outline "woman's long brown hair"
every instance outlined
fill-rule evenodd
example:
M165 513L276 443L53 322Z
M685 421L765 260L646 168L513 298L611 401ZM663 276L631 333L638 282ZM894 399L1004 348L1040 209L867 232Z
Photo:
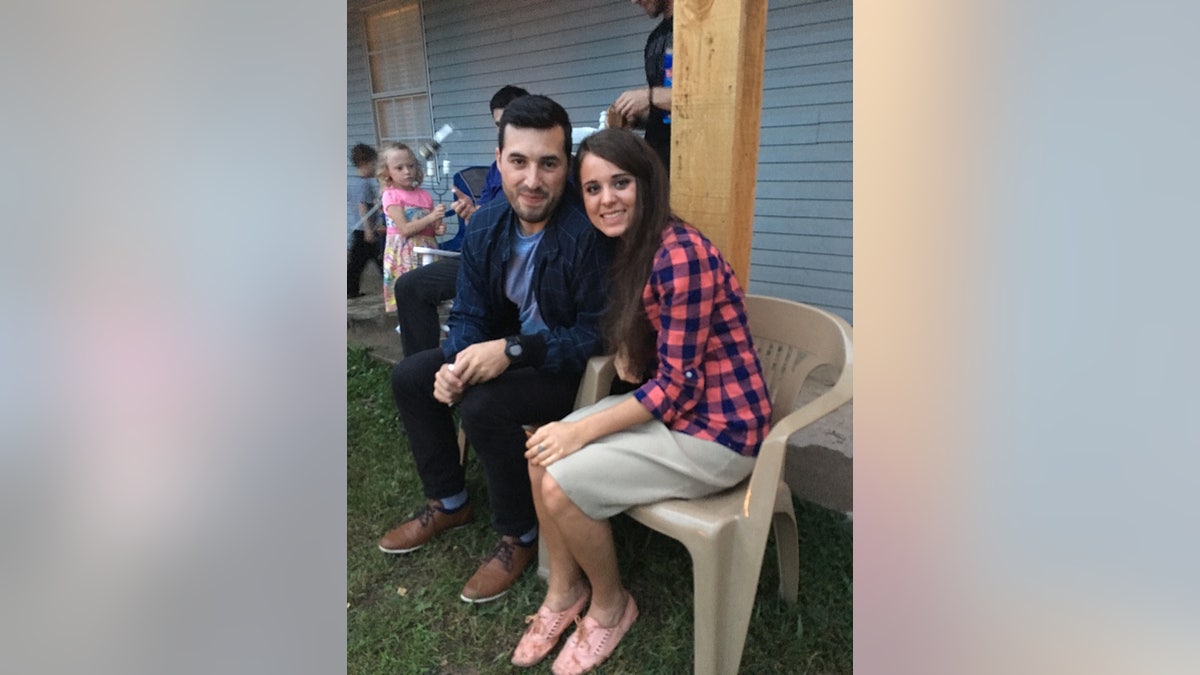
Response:
M642 138L625 129L604 129L583 139L579 144L573 167L575 183L582 190L579 172L582 161L587 154L594 154L632 175L636 181L637 193L636 203L630 226L618 240L614 260L610 269L609 302L601 324L609 353L623 349L633 369L649 378L656 363L656 335L646 315L642 295L650 275L655 254L661 245L663 231L674 217L670 209L668 174L657 154Z

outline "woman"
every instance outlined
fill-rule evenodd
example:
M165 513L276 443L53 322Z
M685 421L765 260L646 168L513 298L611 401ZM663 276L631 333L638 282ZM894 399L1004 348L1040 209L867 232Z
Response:
M730 487L749 475L772 414L765 382L747 327L742 290L727 262L702 234L670 213L666 170L654 151L640 138L627 130L605 129L581 141L573 168L589 219L600 232L619 241L611 272L610 303L602 324L620 379L640 386L632 393L608 398L534 431L527 442L527 458L540 531L549 553L550 578L546 596L513 654L513 664L528 667L542 661L587 604L588 611L553 663L554 674L587 673L610 654L638 616L637 604L621 582L608 518L634 505L670 498L696 498Z

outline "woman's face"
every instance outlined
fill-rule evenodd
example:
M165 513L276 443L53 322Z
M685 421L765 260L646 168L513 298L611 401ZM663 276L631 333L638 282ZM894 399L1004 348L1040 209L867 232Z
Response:
M585 208L591 222L601 233L613 238L622 236L631 225L636 210L637 198L637 183L633 175L593 153L587 153L580 163L580 180Z

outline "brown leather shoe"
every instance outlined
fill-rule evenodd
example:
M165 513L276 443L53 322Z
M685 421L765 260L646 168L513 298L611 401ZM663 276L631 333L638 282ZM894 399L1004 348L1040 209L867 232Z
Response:
M383 552L395 554L406 553L417 550L436 535L445 530L460 527L470 522L473 517L473 510L469 501L453 513L444 512L440 500L431 500L410 520L392 529L381 538L378 545Z
M536 542L523 546L517 537L504 535L500 540L490 555L465 585L460 596L463 601L471 603L482 603L497 599L505 594L511 586L521 575L536 555Z

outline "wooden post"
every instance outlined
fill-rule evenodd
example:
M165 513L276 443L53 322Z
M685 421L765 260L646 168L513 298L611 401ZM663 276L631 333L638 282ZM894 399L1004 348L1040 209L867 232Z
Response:
M730 262L743 286L748 287L760 126L767 8L765 0L674 0L674 51L671 126L671 202L677 213L700 230L715 243Z

